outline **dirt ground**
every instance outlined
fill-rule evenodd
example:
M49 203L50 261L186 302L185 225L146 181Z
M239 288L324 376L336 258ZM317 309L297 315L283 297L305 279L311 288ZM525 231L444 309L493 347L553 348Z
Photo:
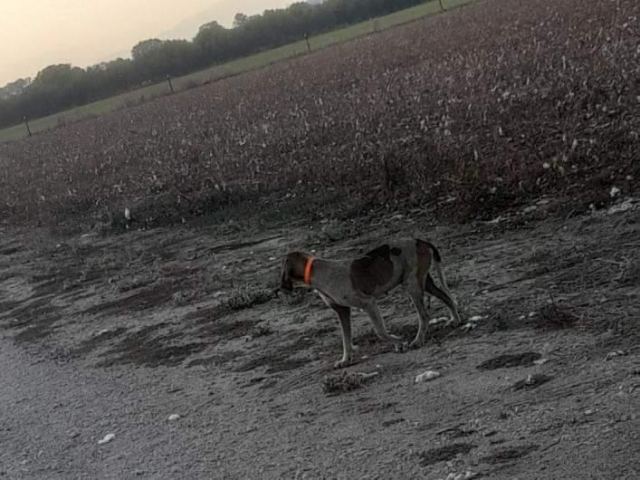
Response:
M435 224L421 211L373 215L344 222L299 223L256 229L239 224L195 225L104 236L94 234L56 236L44 231L1 229L0 240L0 477L15 479L410 479L638 479L640 474L640 202L627 201L622 208L569 218L546 217L547 198L528 208L489 222L444 226ZM364 314L354 316L359 363L341 371L331 368L342 352L335 315L312 293L273 297L281 255L291 248L303 248L328 257L351 257L391 237L420 233L440 245L451 286L473 328L453 330L435 326L433 338L421 349L398 354L376 338ZM389 328L409 339L418 325L409 300L399 291L380 303ZM437 370L442 376L426 383L414 383L415 376L427 370ZM447 311L434 300L432 317L441 318ZM107 434L116 435L111 441L99 443Z

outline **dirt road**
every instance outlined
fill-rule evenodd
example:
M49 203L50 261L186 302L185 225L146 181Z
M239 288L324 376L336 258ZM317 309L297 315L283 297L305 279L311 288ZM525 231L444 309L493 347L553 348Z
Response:
M0 250L0 477L15 479L212 479L347 478L640 479L640 211L634 203L627 211L595 214L563 220L544 219L545 201L533 208L498 222L436 227L420 212L289 228L273 227L259 231L233 225L157 229L103 237L95 234L55 237L45 232L1 230ZM364 315L356 314L355 326L360 362L343 372L330 368L341 352L337 321L312 293L274 299L268 292L277 282L278 256L295 246L333 257L356 255L386 238L422 231L441 246L449 279L466 318L476 317L469 330L439 328L424 348L398 355L376 340ZM409 338L417 326L409 301L399 292L381 303L390 329ZM431 382L415 384L414 377L428 369L442 374ZM344 391L357 372L377 374ZM446 311L434 300L434 319Z

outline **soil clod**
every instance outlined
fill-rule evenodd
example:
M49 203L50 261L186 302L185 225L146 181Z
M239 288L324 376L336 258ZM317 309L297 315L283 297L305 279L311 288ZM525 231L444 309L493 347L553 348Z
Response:
M457 456L457 455L469 453L472 449L477 447L475 445L467 443L457 443L428 450L420 453L419 455L420 459L420 466L425 467L437 463L451 460Z
M523 352L525 353L513 354L507 354L496 357L486 361L476 367L480 370L493 370L503 368L524 367L533 365L535 360L541 358L541 354L534 352Z

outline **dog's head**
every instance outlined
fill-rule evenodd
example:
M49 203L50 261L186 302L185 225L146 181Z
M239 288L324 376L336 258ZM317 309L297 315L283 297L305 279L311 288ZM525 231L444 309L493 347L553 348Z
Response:
M292 291L296 283L300 283L304 281L304 271L307 260L310 256L304 253L296 251L288 254L284 259L282 265L280 289L288 292Z

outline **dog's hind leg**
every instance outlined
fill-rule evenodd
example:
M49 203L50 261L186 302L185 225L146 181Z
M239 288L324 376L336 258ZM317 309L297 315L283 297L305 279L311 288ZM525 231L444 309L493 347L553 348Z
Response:
M337 305L331 305L331 308L337 313L341 328L342 334L343 354L342 359L338 361L334 364L335 368L341 368L350 365L353 360L353 350L351 328L350 308Z
M425 281L425 289L429 294L434 296L441 300L448 308L450 310L454 320L454 324L457 325L461 324L461 320L460 316L458 312L456 303L450 295L442 289L441 289L434 283L433 279L429 273Z
M418 284L407 289L408 292L417 311L419 319L419 324L418 331L414 340L410 343L409 348L415 348L420 347L424 344L427 333L428 333L430 316L424 302L424 293Z
M393 344L397 352L405 349L405 344L401 338L390 334L387 331L382 317L375 302L370 302L362 308L369 316L372 322L375 331L378 337Z

